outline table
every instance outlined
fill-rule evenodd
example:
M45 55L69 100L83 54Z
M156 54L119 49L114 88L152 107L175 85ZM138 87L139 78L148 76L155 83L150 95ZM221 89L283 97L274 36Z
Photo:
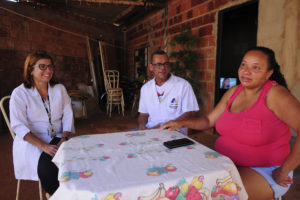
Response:
M162 143L165 141L187 137L176 131L160 131L153 129L153 130L124 132L104 134L87 135L77 136L62 144L52 161L59 167L59 174L58 176L60 183L58 190L52 195L51 200L112 200L183 200L230 199L235 200L239 199L243 200L248 198L247 194L242 183L238 172L232 161L227 157L223 156L199 143L195 142L193 145L171 149L166 148Z

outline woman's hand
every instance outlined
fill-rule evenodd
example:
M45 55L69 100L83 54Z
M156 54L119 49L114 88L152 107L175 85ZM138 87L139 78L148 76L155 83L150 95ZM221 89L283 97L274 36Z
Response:
M46 153L53 157L56 153L58 149L58 146L57 145L45 144L44 143L42 150Z
M182 124L180 122L182 121L178 121L172 120L160 126L159 131L160 131L166 128L170 131L176 130L182 128Z
M288 174L283 173L281 169L281 167L277 168L276 170L274 170L272 175L274 179L277 183L278 184L284 187L288 187L288 184L292 184L293 183L293 179L289 176L288 175Z

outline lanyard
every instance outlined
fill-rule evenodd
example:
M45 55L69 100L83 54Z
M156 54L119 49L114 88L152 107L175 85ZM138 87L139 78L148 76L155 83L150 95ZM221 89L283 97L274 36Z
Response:
M48 129L48 134L52 137L56 136L56 134L53 128L53 126L51 120L51 110L49 97L47 94L47 98L46 101L41 97L44 107L47 113L50 125L50 127Z

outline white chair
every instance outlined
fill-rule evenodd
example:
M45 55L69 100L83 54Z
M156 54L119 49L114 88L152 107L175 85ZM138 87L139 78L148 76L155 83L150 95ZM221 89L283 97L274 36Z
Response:
M110 118L111 116L112 106L115 105L119 106L118 107L118 111L120 114L120 106L121 106L123 117L124 115L124 108L125 106L123 94L123 89L121 88L119 88L119 72L116 70L105 70L104 78L105 80L105 86L107 94L107 114L109 113Z
M15 134L11 128L10 123L10 122L7 115L4 107L4 103L5 101L10 99L10 96L6 96L2 98L0 102L0 108L6 123L11 135L13 139L15 138ZM18 178L17 183L16 200L20 199L19 198L20 182L22 181L19 179ZM39 187L39 192L40 200L43 200L42 193L42 189L40 181L38 181Z

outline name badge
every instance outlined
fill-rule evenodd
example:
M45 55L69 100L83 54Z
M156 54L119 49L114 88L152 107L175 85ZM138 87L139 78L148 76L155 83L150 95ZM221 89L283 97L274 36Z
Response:
M48 128L48 135L53 138L54 136L55 138L56 134L51 124Z

